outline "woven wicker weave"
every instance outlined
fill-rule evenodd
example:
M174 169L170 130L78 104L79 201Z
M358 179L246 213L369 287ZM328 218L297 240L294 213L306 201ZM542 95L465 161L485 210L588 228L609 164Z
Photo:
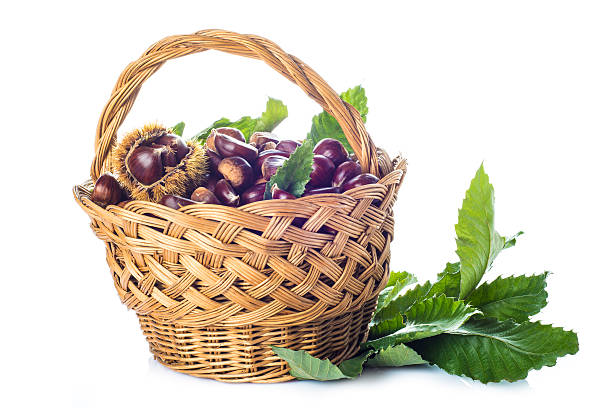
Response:
M364 170L381 176L380 183L356 188L343 194L323 194L291 200L272 200L252 203L238 208L201 204L184 207L177 211L152 202L132 201L124 208L113 206L102 208L90 201L91 181L74 187L74 196L81 207L90 216L92 230L106 244L106 258L120 298L127 307L136 311L151 351L157 360L175 370L197 376L235 382L277 382L291 379L287 365L270 350L269 345L305 350L320 358L329 358L336 363L353 356L365 338L378 294L388 280L390 247L393 231L392 207L405 172L405 160L391 160L384 151L376 149L357 111L346 103L308 66L264 38L219 30L205 30L194 34L168 37L155 44L123 71L99 120L95 141L95 156L91 169L91 179L110 169L112 149L116 143L117 131L132 106L142 84L169 59L212 49L261 60L295 84L338 120ZM294 216L309 219L301 228L291 225ZM336 230L337 234L318 232L324 225Z

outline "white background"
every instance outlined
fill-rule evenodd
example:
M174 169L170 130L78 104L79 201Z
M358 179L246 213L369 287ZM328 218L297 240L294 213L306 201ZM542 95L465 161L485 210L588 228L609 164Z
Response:
M531 406L541 402L601 404L609 382L611 197L612 75L612 12L609 2L584 1L310 2L114 2L4 2L0 5L2 49L0 68L2 198L1 333L3 406L153 407L158 406L361 406L368 405ZM368 128L377 143L393 153L401 152L409 159L409 171L396 208L396 237L392 249L392 269L415 272L422 280L433 278L446 261L456 260L453 227L465 189L482 160L496 190L497 228L503 235L525 230L516 248L501 254L491 275L554 272L549 279L549 306L537 318L579 332L580 353L560 359L556 367L530 373L526 381L488 385L449 375L434 367L415 367L367 371L360 379L333 383L296 382L274 385L229 385L173 373L152 360L134 314L120 304L105 263L103 246L88 228L88 219L72 199L71 186L88 178L96 121L120 71L149 45L167 35L188 33L205 28L222 28L265 36L313 67L338 91L362 83L369 98ZM221 116L258 115L268 95L284 100L291 116L276 131L285 138L304 138L312 116L321 110L298 89L262 63L212 52L169 62L146 83L122 131L155 119L169 125L184 119L189 136Z

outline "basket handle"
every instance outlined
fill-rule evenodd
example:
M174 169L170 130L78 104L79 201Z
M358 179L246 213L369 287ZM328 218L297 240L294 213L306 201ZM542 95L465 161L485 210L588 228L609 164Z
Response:
M129 112L143 83L159 69L168 60L212 49L263 61L275 70L300 87L304 92L337 120L361 164L364 171L379 175L377 153L376 148L366 129L359 113L354 107L340 99L338 95L314 70L297 58L284 52L278 45L264 38L253 35L245 35L223 30L201 30L193 34L166 37L152 46L138 59L130 63L120 75L109 100L102 111L97 127L95 141L95 155L90 172L92 180L96 180L102 172L110 168L112 150L116 143L118 129Z

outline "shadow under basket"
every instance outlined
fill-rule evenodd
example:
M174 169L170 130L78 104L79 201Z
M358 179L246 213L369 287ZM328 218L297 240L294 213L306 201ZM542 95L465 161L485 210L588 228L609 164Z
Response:
M354 356L365 339L378 295L389 279L390 244L393 237L393 207L406 170L406 161L400 158L392 159L381 149L377 149L365 128L359 112L341 99L310 67L264 38L218 30L205 30L193 34L168 37L153 45L122 73L100 118L95 141L96 152L91 169L91 180L74 187L73 193L78 204L89 216L94 234L105 243L107 260L116 289L122 302L136 312L154 358L174 370L196 376L231 382L278 382L292 379L287 364L273 353L270 346L302 350L337 363ZM131 201L122 207L111 205L103 209L90 200L93 183L104 171L112 171L112 152L117 140L117 131L129 111L142 84L169 59L213 49L263 61L301 88L338 121L364 171L380 176L379 182L355 188L340 194L320 194L289 200L271 200L256 202L236 208L210 204L189 205L176 210L148 201ZM307 221L295 224L296 217Z

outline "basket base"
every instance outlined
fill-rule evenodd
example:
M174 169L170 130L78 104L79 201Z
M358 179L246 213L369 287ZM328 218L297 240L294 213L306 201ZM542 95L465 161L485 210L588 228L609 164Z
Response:
M148 341L150 350L156 360L162 364L176 371L198 377L209 378L226 382L241 382L268 383L288 381L294 378L289 373L289 368L286 362L275 355L269 346L271 345L306 351L318 358L329 358L334 364L347 359L359 352L359 345L367 338L368 325L375 307L375 301L368 301L364 308L328 320L313 322L308 324L288 327L263 327L253 326L231 327L214 326L199 329L156 321L147 315L138 315L142 330Z

